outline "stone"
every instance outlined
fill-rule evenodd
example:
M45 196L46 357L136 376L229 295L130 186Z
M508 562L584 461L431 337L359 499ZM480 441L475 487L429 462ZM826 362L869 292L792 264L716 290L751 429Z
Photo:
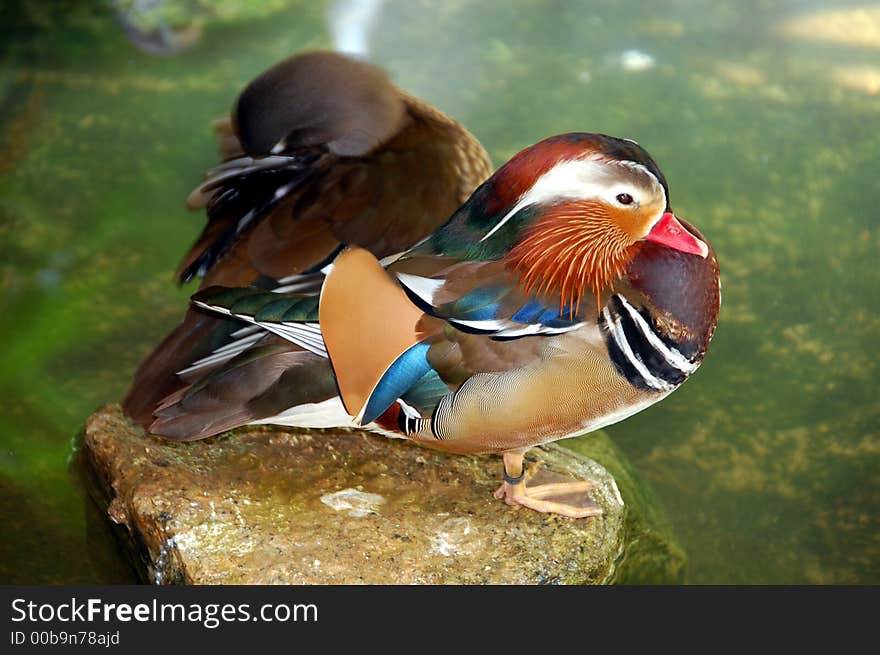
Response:
M260 426L241 429L199 442L176 443L149 436L126 420L117 405L100 408L87 422L80 455L91 478L92 496L112 520L143 580L158 584L521 584L544 583L596 584L610 582L629 558L626 542L634 540L632 512L643 514L638 508L625 505L615 481L606 468L586 456L554 444L531 450L527 458L542 474L596 480L590 499L604 510L600 517L574 520L509 506L491 496L501 477L501 457L448 455L404 441L392 440L358 431L292 430ZM684 559L670 540L653 541L653 577L668 582L681 572Z

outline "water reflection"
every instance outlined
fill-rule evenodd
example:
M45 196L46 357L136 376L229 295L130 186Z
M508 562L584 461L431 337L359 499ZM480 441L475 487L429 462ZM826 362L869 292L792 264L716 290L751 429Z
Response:
M338 51L366 59L370 53L369 43L372 33L379 23L383 0L333 0L327 10L327 18L328 30L332 36L333 48Z

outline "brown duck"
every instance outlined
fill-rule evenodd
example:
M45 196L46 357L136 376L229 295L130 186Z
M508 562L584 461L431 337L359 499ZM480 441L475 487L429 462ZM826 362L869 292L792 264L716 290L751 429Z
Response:
M451 117L393 85L381 69L333 52L309 52L281 61L248 84L236 101L229 118L216 123L223 162L208 172L203 183L191 193L187 203L191 209L205 208L208 222L176 272L181 284L199 277L202 285L251 285L264 289L320 289L321 271L346 245L358 245L381 259L405 251L438 228L492 172L489 157L476 138ZM141 364L123 402L124 412L147 427L160 400L191 383L192 377L224 363L263 336L239 330L241 326L193 309ZM214 357L194 372L180 373L212 352Z

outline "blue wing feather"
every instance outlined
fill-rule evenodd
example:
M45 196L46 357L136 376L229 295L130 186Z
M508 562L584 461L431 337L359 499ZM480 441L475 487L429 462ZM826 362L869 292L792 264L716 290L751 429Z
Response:
M478 287L452 302L436 307L437 315L442 316L456 317L465 320L489 320L497 318L501 305L501 301L511 290L509 286L496 286Z
M540 321L540 318L548 312L547 308L538 300L530 300L521 308L511 316L511 320L518 323L528 324Z
M445 280L398 274L401 283L414 301L427 312L434 316L445 320L460 330L485 334L494 338L507 339L538 335L558 334L578 327L583 324L583 317L572 313L570 307L552 307L537 298L523 299L518 308L516 301L518 291L513 284L496 284L475 287L453 301L441 304L434 304L435 293L444 286Z
M441 398L452 392L449 386L443 381L435 370L431 369L402 396L403 400L420 412L423 417L431 415Z
M402 397L411 389L427 374L432 370L427 358L427 353L430 346L426 343L419 343L412 346L399 356L385 372L373 390L366 404L361 421L361 425L365 425L373 421L383 414L397 399Z

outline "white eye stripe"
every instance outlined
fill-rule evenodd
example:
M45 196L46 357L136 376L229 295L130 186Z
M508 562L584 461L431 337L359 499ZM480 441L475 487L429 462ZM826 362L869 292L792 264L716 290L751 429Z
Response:
M613 203L617 206L616 195L622 192L630 193L637 202L641 199L641 194L637 195L632 193L634 189L620 184L620 179L615 177L613 166L624 166L633 170L648 181L654 192L662 196L664 208L666 203L665 191L655 176L644 166L635 162L620 160L611 161L601 156L594 155L586 158L562 161L538 178L534 185L523 194L513 207L480 241L486 240L502 227L521 210L530 205L545 204L551 201L564 199L611 198Z

